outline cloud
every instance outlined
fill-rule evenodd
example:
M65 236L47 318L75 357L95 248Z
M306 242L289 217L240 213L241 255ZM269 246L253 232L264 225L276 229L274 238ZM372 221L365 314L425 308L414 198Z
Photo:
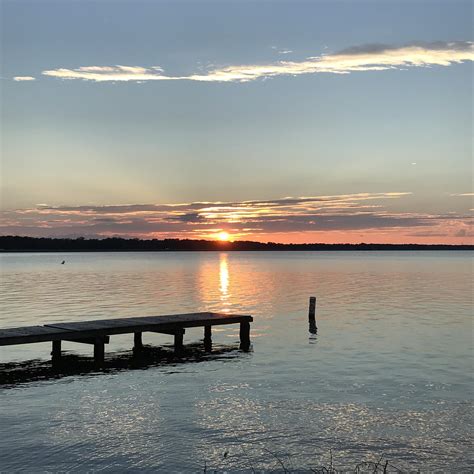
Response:
M463 229L468 229L472 219L468 216L453 214L429 214L388 211L385 204L394 200L409 199L411 193L401 192L364 193L302 197L287 197L265 200L199 202L162 204L141 204L66 206L38 206L34 208L7 211L3 213L3 225L0 229L2 235L60 236L79 235L111 236L116 235L147 238L207 238L224 228L235 238L255 239L270 238L275 235L284 235L287 240L297 238L305 233L323 233L318 235L337 233L363 232L367 234L378 232L434 237L444 235L451 235Z
M100 82L112 82L172 80L185 80L203 82L247 82L262 78L290 75L294 76L299 75L321 73L344 74L365 71L379 71L415 67L446 66L467 61L474 61L474 43L469 41L414 43L402 46L383 45L377 44L353 47L334 53L310 57L302 61L281 61L267 64L233 65L211 69L203 73L180 76L165 75L162 67L156 66L148 68L137 66L85 66L72 69L62 68L42 71L42 75L63 79L76 79ZM281 53L290 53L288 49Z
M93 66L81 67L74 69L61 68L52 70L47 70L42 72L43 75L62 79L80 79L98 82L111 81L139 81L162 80L179 79L162 75L163 69L158 66L147 68L136 66L125 66L117 65L115 66Z
M32 76L17 76L13 77L13 80L17 82L33 81L37 79L36 78Z
M201 214L194 212L192 213L183 214L176 216L170 217L170 219L177 220L183 222L198 222L203 220L204 218Z
M447 233L433 232L426 231L423 231L419 232L414 232L407 235L418 237L447 237L448 235Z

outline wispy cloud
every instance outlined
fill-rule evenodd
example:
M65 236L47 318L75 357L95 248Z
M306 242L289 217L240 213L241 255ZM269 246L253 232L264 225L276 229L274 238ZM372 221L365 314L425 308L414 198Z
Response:
M162 75L163 69L158 66L147 68L136 66L124 66L119 65L115 66L93 66L81 67L74 69L68 69L62 68L51 70L42 71L42 75L63 79L80 79L98 82L111 81L143 81L160 80L181 79L177 77L169 77Z
M389 192L384 193L364 193L328 196L294 197L266 200L179 203L173 204L142 204L67 206L53 206L43 205L28 209L21 209L4 212L0 234L14 234L40 236L59 236L82 235L108 236L115 235L140 237L173 238L180 237L207 238L224 229L235 238L246 238L258 240L271 239L278 234L288 241L298 239L303 234L328 237L337 232L345 238L347 233L402 233L434 236L440 234L453 236L462 229L469 229L473 219L469 216L450 214L428 214L388 211L386 204L390 201L410 198L410 193Z
M467 61L474 61L474 43L469 41L414 43L402 46L378 45L368 45L349 48L339 52L311 57L301 61L280 61L266 64L232 65L211 69L205 72L181 76L166 75L161 67L155 66L147 68L139 66L89 66L70 69L61 68L42 71L42 75L63 79L76 79L100 82L131 81L184 80L204 82L249 82L257 79L288 75L296 76L306 74L324 73L343 74L367 71L379 71L415 67L446 66ZM291 50L282 50L283 54Z
M17 82L32 81L36 80L36 78L32 76L17 76L13 77L13 80Z

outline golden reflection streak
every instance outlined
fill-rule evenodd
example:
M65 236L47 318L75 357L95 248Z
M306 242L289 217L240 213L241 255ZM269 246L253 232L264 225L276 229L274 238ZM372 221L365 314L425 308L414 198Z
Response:
M221 301L226 302L229 297L229 278L228 261L228 257L226 253L221 253L220 256L219 270L220 284L219 288L220 290Z

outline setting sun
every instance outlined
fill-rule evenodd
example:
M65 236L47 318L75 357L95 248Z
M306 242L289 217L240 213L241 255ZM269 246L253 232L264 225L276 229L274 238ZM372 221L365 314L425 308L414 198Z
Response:
M228 232L223 231L218 234L218 240L223 241L229 241L230 236Z

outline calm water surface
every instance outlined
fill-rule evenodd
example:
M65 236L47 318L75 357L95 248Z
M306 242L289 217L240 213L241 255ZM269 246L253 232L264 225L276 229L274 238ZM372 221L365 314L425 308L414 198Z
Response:
M82 470L182 472L216 468L229 471L276 470L280 467L272 452L293 469L314 467L328 463L331 450L337 467L353 467L357 462L378 459L383 453L394 465L411 470L454 472L467 472L474 468L472 453L472 252L340 252L334 253L272 252L264 253L145 253L1 254L0 328L51 322L151 315L211 310L253 314L252 353L238 352L238 326L226 326L213 331L217 354L197 363L162 363L138 370L118 370L0 386L0 471L24 470L31 472ZM50 343L0 348L0 367L12 369L5 363L49 358ZM307 304L309 295L318 296L318 337L310 337L307 330ZM132 335L113 336L106 352L109 359L132 348ZM169 346L172 337L146 333L145 344ZM64 347L70 354L90 355L91 347L65 342ZM196 343L202 338L202 330L194 329L186 332L185 342Z

